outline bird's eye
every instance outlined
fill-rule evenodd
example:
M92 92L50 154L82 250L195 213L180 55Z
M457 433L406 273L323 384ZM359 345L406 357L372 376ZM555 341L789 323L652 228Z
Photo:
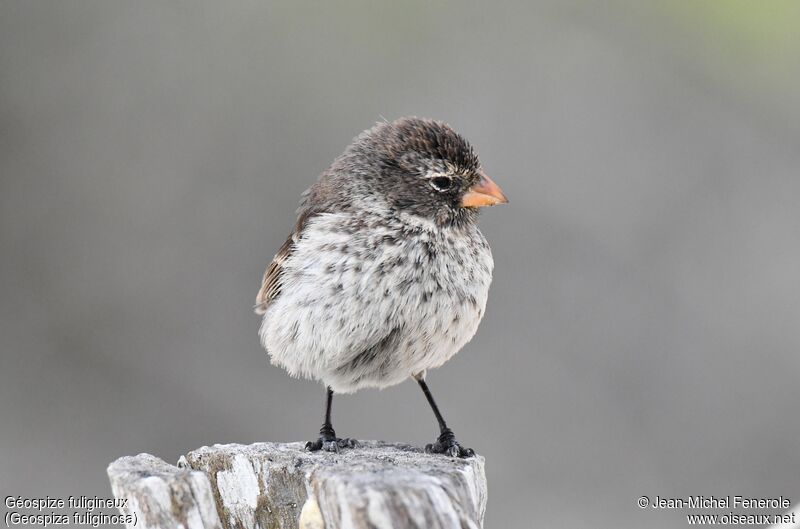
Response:
M439 191L445 191L451 189L453 185L453 180L451 177L443 176L433 177L430 181L433 188Z

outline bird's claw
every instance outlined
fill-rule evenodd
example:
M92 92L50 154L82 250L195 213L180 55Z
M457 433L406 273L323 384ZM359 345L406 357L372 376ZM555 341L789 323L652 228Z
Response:
M338 438L334 437L330 438L325 438L321 437L315 441L310 441L306 443L305 448L308 451L322 451L339 453L340 449L349 448L355 448L359 446L359 444L357 440L349 438Z
M473 449L463 447L456 439L452 431L448 429L440 435L436 442L426 445L425 452L435 454L443 454L451 457L466 458L472 457L476 454Z

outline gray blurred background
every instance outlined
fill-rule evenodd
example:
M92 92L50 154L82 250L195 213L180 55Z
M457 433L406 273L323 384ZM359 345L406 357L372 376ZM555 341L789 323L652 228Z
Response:
M635 499L644 495L780 495L800 500L800 422L798 418L800 355L800 3L747 1L444 3L119 2L118 1L0 2L0 493L19 495L110 495L104 467L116 457L147 451L174 463L180 454L204 444L311 439L322 421L324 389L272 367L257 341L258 320L251 309L263 269L290 231L299 195L359 131L382 119L414 114L447 120L476 146L485 167L512 200L510 206L486 211L480 221L495 254L496 271L487 314L475 339L445 367L428 375L432 389L458 436L488 458L488 527L685 527L684 512L639 510ZM339 398L334 408L337 431L348 436L428 443L436 436L435 422L417 386L410 384Z

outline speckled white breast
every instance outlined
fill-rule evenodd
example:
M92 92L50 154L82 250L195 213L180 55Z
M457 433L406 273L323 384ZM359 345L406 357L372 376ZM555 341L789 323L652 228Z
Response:
M285 262L281 293L263 317L261 339L273 362L285 368L290 374L318 380L340 392L351 392L363 387L384 387L399 383L411 375L442 365L472 338L484 313L493 266L492 256L487 242L475 226L439 229L420 219L355 218L346 214L321 214L310 220L290 257Z

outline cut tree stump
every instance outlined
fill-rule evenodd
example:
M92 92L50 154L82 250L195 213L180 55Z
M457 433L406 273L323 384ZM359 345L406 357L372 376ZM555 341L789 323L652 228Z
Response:
M123 514L136 513L139 528L221 529L225 528L262 529L389 529L412 528L439 529L482 528L487 495L483 456L464 459L428 454L408 445L366 441L354 449L344 449L340 453L306 452L302 443L259 443L247 446L234 444L199 448L187 454L174 466L148 454L120 458L107 468L114 497L129 499Z

